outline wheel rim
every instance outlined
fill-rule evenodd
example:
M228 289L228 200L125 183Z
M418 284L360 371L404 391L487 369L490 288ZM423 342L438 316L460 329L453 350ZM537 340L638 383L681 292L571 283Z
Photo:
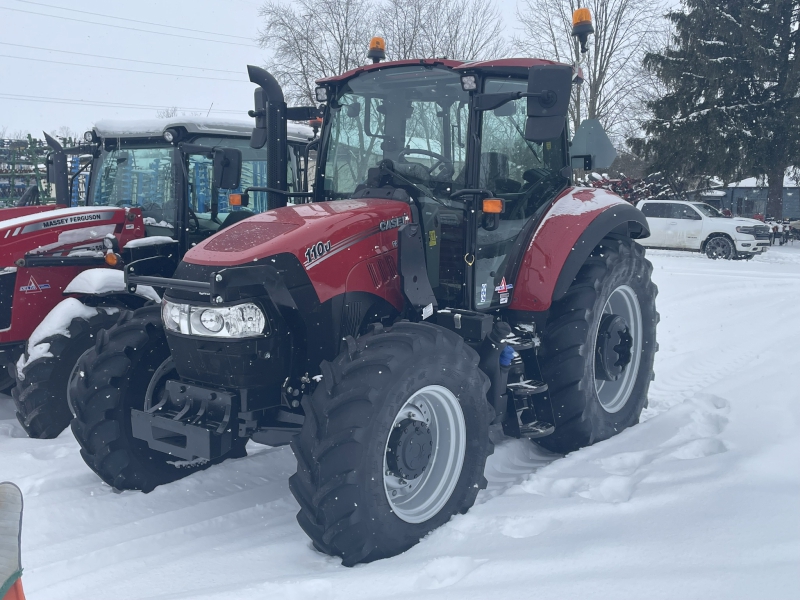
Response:
M71 371L67 383L66 395L67 403L68 407L73 417L77 417L77 414L73 404L70 392L70 385L76 374L79 370L80 365L82 360L84 356L90 352L94 348L89 348L82 354L76 362Z
M716 237L709 240L707 247L707 253L710 257L728 259L731 253L731 246L729 241L721 237Z
M609 381L597 377L596 368L594 373L595 389L602 408L609 413L616 413L624 407L630 397L637 378L641 358L643 323L641 311L637 295L632 288L626 285L621 285L613 291L606 302L603 309L603 315L614 315L622 318L628 326L628 334L630 338L630 359L624 367L617 379ZM593 346L597 353L598 341L596 332ZM600 327L598 322L598 333Z
M408 399L395 417L385 447L383 465L383 476L385 493L394 513L402 520L409 523L423 523L439 513L452 495L461 473L466 447L466 429L464 417L459 401L451 391L441 386L433 385L422 388ZM426 452L425 440L430 440L430 459L419 459L419 451ZM412 479L404 479L403 474L416 477ZM406 458L400 457L401 452Z

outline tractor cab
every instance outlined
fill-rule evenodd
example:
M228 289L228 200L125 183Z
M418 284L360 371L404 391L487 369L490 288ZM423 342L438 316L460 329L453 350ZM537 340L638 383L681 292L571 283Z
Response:
M87 204L98 206L113 206L142 209L146 235L172 238L188 249L225 227L266 209L266 194L258 192L243 202L240 192L244 187L264 185L267 175L267 153L249 147L250 125L243 122L213 119L183 118L157 122L150 121L100 122L85 136L96 144ZM288 126L286 169L287 190L300 192L308 165L301 160L305 147L314 138L310 127L292 124ZM222 183L214 177L215 163L233 160L241 178Z
M483 311L509 303L509 285L520 249L514 245L572 179L565 116L573 77L573 67L536 59L507 59L472 63L448 60L406 61L376 64L320 82L317 97L328 101L317 180L317 200L332 201L347 198L391 198L411 202L417 214L412 220L422 225L428 277L439 305Z

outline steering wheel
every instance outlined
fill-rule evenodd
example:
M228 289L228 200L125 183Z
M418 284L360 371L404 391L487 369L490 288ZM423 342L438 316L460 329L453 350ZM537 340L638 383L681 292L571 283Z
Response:
M190 222L193 220L195 224L195 230L192 232L196 232L200 230L200 224L199 219L191 207L188 207L189 218Z
M436 159L436 161L430 168L420 165L427 170L429 176L433 176L433 172L441 165L445 166L439 176L453 177L452 176L455 172L455 168L453 162L441 154L431 151L423 149L405 148L399 152L397 158L399 162L409 154L418 154L430 157Z

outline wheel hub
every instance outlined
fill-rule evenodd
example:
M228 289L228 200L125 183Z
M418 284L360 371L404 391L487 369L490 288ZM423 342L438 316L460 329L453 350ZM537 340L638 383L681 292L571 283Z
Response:
M388 469L392 474L406 480L412 480L417 478L426 470L433 451L433 438L429 427L425 422L407 418L396 424L388 440L386 458Z
M614 314L604 314L599 327L596 346L595 375L597 379L608 381L616 381L624 371L627 365L631 362L633 341L628 324L622 316Z

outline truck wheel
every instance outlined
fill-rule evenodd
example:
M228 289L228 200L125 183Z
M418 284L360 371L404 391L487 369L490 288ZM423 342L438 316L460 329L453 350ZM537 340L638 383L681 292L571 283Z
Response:
M76 414L70 426L81 447L81 456L90 468L104 481L117 490L138 490L149 492L159 485L177 480L225 459L244 456L247 439L239 439L227 455L214 461L184 461L149 448L146 442L133 438L131 426L131 408L143 408L145 395L155 374L161 382L176 375L173 370L159 369L171 357L160 315L161 305L151 305L124 313L115 326L98 334L96 346L80 358L76 372L69 385L71 405ZM157 389L160 382L154 382Z
M28 364L30 347L23 355L26 364L19 370L15 364L16 385L11 392L15 402L17 418L29 437L44 439L57 437L69 424L72 417L67 400L69 379L79 359L94 343L98 332L114 325L120 316L118 310L109 313L101 308L91 318L77 317L72 320L67 328L70 335L57 334L44 339L40 343L49 345L48 356L36 359Z
M659 317L655 307L656 287L651 280L652 264L644 258L644 249L627 237L609 237L602 241L582 267L563 298L553 303L543 332L540 359L543 376L549 388L555 419L555 433L535 441L546 448L559 453L567 453L608 438L637 423L641 412L647 401L647 392L653 376L653 363L656 350L656 327Z
M730 260L736 255L735 248L732 241L726 236L722 235L718 235L711 238L705 243L705 251L707 256L712 259L721 259Z
M487 430L494 413L486 399L489 379L478 369L479 355L456 334L431 324L400 322L388 330L373 325L373 331L356 340L347 338L348 348L333 361L322 363L323 379L312 395L302 399L306 417L302 429L291 445L297 459L297 473L290 478L290 489L301 507L296 519L319 551L342 557L345 567L396 555L415 545L425 535L471 507L480 488L485 488L484 464L494 449Z

